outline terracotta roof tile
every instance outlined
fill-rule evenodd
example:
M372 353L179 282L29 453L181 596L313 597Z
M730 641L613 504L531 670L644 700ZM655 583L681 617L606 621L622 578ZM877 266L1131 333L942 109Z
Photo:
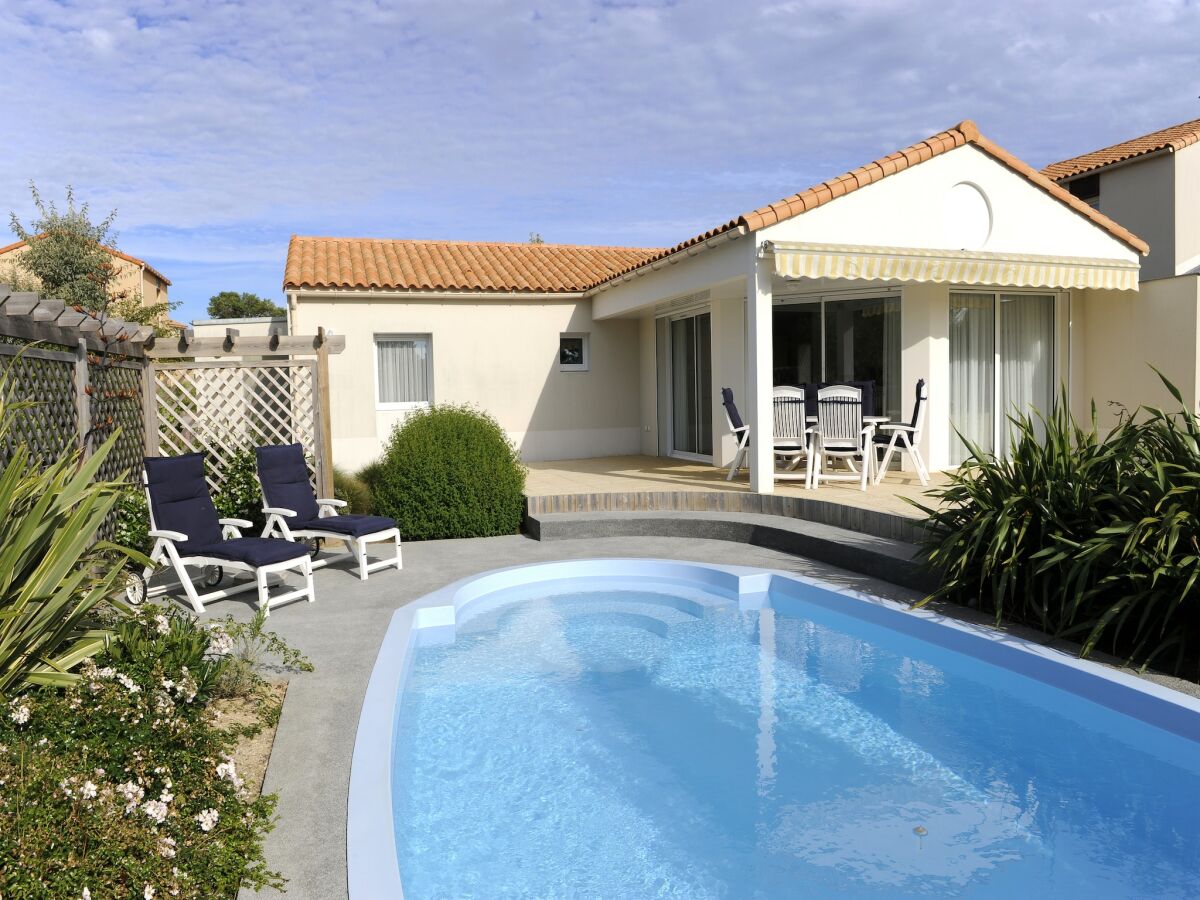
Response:
M638 248L544 244L335 238L294 236L290 241L283 288L467 291L518 293L578 293L613 274L662 251L655 248Z
M1107 147L1049 165L1042 169L1042 174L1057 181L1084 174L1109 165L1163 150L1176 151L1200 141L1200 118L1176 125Z
M970 120L835 178L749 212L667 249L539 244L292 237L288 251L284 289L317 288L552 293L582 292L728 232L751 232L789 219L904 170L969 143L1140 253L1149 251L1144 241L1072 195L1043 174L982 136Z

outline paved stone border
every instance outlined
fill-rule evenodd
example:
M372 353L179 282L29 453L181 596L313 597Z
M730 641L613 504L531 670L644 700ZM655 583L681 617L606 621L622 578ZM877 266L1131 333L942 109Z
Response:
M908 516L813 498L731 491L648 491L640 492L584 493L526 497L526 514L531 518L563 513L642 512L711 512L777 516L801 520L909 543L918 543L923 531L922 519L917 516Z
M917 549L914 544L900 540L784 516L741 513L663 511L659 512L594 512L530 514L525 523L526 533L540 541L639 536L721 540L763 547L812 559L920 591L931 591L937 582L914 558Z

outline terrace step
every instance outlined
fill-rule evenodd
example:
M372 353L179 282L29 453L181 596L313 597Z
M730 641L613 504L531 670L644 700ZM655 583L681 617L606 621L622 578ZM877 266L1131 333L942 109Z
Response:
M629 536L679 537L722 540L743 543L802 556L919 591L930 591L937 582L915 559L917 546L913 543L785 516L743 513L655 511L651 512L600 512L528 513L524 529L529 536L541 541Z

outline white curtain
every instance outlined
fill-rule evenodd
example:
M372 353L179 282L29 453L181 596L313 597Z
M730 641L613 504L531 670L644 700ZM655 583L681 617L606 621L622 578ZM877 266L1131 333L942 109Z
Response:
M1054 297L1047 295L1013 294L1000 296L1001 390L1001 409L1004 415L1001 422L1002 450L1007 452L1013 427L1007 416L1014 414L1032 414L1035 409L1048 414L1054 401L1053 389ZM1040 437L1042 429L1034 416Z
M376 341L378 361L379 399L381 403L426 403L431 401L429 339L421 337L408 338L381 338Z
M949 360L950 364L950 414L952 427L985 451L993 451L994 429L995 324L995 297L990 294L950 292ZM958 464L965 460L968 450L956 432L951 434L951 463Z
M882 406L883 414L893 421L903 421L910 412L902 409L901 358L901 316L900 297L883 299L882 303L883 333L883 373L881 389L884 393ZM907 398L911 402L911 395Z

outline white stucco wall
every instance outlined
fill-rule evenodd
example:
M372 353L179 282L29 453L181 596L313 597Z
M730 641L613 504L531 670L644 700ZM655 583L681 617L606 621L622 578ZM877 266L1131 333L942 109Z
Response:
M912 168L904 170L801 215L761 230L758 239L916 248L981 250L992 252L1139 260L1138 254L1087 219L974 146L964 145ZM961 211L949 203L953 187L964 183L975 185L984 195L990 208L991 228L986 240L968 245L962 237L975 232L974 221L965 221Z
M1173 154L1174 163L1175 199L1174 206L1175 242L1174 275L1196 270L1200 265L1200 145L1193 144ZM1151 243L1152 254L1155 246Z
M1176 229L1174 212L1175 204L1175 167L1173 155L1167 154L1137 161L1102 171L1099 176L1100 189L1099 210L1135 233L1150 245L1150 254L1142 259L1141 278L1145 280L1175 275L1175 251Z
M1074 413L1080 418L1090 415L1089 404L1094 399L1101 427L1114 425L1120 410L1111 404L1118 403L1131 410L1140 404L1161 405L1169 409L1176 405L1150 366L1156 367L1179 388L1186 403L1195 410L1200 394L1200 371L1197 364L1200 322L1200 276L1186 276L1143 282L1138 294L1100 291L1076 291L1072 299L1074 371L1079 379L1072 392Z
M379 334L432 334L434 402L475 403L498 419L527 460L575 458L634 453L641 451L639 352L639 323L633 319L594 323L588 300L532 300L507 297L480 299L387 299L368 291L334 297L299 293L293 320L295 333L313 333L319 325L346 338L346 351L330 358L333 452L336 464L354 470L375 459L402 412L379 409L376 400L374 335ZM589 372L561 372L557 360L560 333L589 333Z

